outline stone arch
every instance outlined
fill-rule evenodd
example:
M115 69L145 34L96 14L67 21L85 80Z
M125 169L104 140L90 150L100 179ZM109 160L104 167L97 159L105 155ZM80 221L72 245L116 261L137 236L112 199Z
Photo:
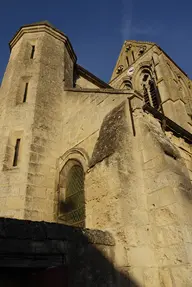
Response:
M127 76L128 77L124 77L122 80L122 82L120 86L120 89L132 90L133 89L132 82L132 78Z
M84 169L84 172L86 172L88 168L89 158L88 154L86 153L84 149L78 148L72 148L66 152L59 158L58 162L58 166L57 168L59 171L60 172L62 168L67 161L71 159L75 159L79 161L82 165Z
M140 92L142 89L141 83L140 81L142 72L145 70L146 72L147 70L149 74L150 72L151 78L153 74L152 72L152 68L151 61L146 61L141 63L140 63L137 68L136 68L132 77L132 81L134 89Z
M76 226L81 227L85 227L85 195L84 186L85 174L87 170L88 166L88 158L82 150L76 149L71 149L62 156L59 163L58 170L58 215L58 221L68 225Z

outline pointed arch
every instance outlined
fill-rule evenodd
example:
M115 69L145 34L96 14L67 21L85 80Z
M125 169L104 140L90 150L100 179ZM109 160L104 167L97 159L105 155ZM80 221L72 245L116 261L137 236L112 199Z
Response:
M155 109L160 110L161 108L161 101L160 96L156 82L155 74L152 70L152 67L150 62L148 62L139 67L134 76L134 82L137 90L142 94L144 99L144 103L155 108Z
M132 90L133 89L131 77L124 77L122 80L122 82L120 86L120 89Z

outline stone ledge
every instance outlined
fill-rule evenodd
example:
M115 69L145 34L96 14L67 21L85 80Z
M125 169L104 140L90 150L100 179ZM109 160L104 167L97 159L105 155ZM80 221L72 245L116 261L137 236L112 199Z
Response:
M0 239L6 238L6 240L10 239L15 240L27 240L34 241L56 240L72 242L77 242L81 244L99 244L103 245L114 246L115 242L113 238L110 233L98 230L83 229L56 223L39 222L6 218L0 218Z
M65 88L64 92L79 92L86 93L84 92L89 93L103 93L114 94L131 95L133 94L133 90L131 91L121 90L111 89L113 88L109 89L110 88L102 89L104 88L100 89L99 88L97 89L84 88L82 89L76 88Z
M56 223L40 222L34 222L26 220L22 220L5 218L0 218L0 267L22 267L29 268L33 267L38 268L47 268L53 266L62 266L60 265L72 266L77 263L81 265L83 264L88 265L90 260L96 256L100 259L106 261L105 256L107 257L106 253L110 255L115 243L113 237L107 232L96 230L83 229L64 225Z

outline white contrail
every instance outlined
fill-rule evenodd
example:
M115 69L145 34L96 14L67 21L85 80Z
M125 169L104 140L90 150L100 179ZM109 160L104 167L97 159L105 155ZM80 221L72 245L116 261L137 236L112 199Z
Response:
M122 14L123 14L122 18L121 29L121 33L123 41L126 40L131 39L132 30L132 26L133 8L133 0L122 0L122 5L123 9Z
M147 38L151 37L150 38L158 33L162 33L162 31L164 31L162 24L156 23L154 20L151 24L149 20L147 23L142 21L138 21L135 23L133 15L134 15L134 11L133 0L121 0L122 5L122 9L121 30L121 36L123 41L128 40L132 40L139 37L139 38L143 36L145 34Z

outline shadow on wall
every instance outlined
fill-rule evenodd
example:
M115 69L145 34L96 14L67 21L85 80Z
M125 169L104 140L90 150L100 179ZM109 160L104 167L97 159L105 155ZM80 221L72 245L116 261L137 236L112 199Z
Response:
M0 219L0 238L1 242L0 249L0 286L11 287L38 286L45 287L53 286L57 287L72 286L84 286L88 287L101 286L122 286L139 287L128 274L128 267L124 267L122 271L117 270L112 262L107 258L113 258L114 252L114 241L109 233L97 230L91 230L71 227L59 224L40 222L32 222L30 221L5 219L6 223L9 221L8 228L4 225L2 233L2 219Z

